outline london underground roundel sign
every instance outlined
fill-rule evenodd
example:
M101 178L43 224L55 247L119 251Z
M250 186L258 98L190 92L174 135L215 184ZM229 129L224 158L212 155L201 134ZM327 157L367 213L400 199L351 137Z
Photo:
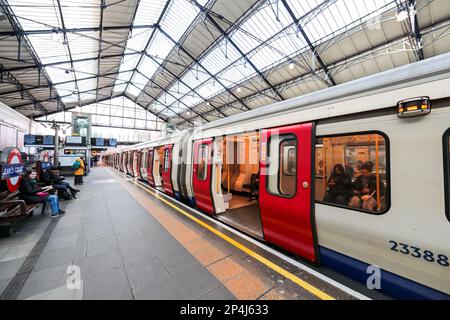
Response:
M20 183L20 177L24 169L24 164L20 152L17 148L5 148L1 155L1 180L6 182L7 187L10 192L14 192L18 190Z

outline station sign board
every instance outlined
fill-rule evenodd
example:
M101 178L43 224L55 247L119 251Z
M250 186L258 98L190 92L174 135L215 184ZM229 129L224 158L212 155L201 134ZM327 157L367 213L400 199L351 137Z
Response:
M20 183L21 175L25 169L25 165L22 159L21 154L19 149L10 147L4 149L1 155L1 182L6 181L7 188L10 192L14 192L18 190Z

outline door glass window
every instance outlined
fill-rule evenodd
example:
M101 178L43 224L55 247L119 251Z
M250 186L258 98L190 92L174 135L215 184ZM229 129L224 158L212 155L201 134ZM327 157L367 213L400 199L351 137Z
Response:
M384 135L376 133L367 133L363 134L351 134L321 137L316 140L315 153L315 200L318 202L346 207L371 213L382 213L388 206L388 173L387 160L388 146Z
M202 144L199 148L198 154L197 173L197 178L200 180L206 180L207 176L207 170L208 150L208 145L204 144Z
M280 136L272 136L270 140L269 149L269 170L267 180L267 189L271 194L289 197L294 196L296 192L297 170L297 138L293 135L284 135Z
M166 149L164 153L164 172L167 172L169 170L170 154L170 149Z

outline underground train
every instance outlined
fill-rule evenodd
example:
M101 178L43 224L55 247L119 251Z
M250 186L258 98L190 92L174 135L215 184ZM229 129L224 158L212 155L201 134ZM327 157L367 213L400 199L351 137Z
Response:
M102 158L106 164L145 182L154 188L262 241L276 246L316 265L329 267L385 292L392 297L412 299L450 299L450 293L450 61L450 53L432 58L215 121L120 150L105 153Z

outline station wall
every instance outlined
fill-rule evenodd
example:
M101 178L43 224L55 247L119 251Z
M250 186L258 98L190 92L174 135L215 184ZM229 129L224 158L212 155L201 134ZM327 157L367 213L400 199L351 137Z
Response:
M26 151L24 147L24 135L29 133L34 134L42 134L46 129L36 122L26 117L2 103L0 101L0 151L7 147L13 146L17 147L22 151Z

